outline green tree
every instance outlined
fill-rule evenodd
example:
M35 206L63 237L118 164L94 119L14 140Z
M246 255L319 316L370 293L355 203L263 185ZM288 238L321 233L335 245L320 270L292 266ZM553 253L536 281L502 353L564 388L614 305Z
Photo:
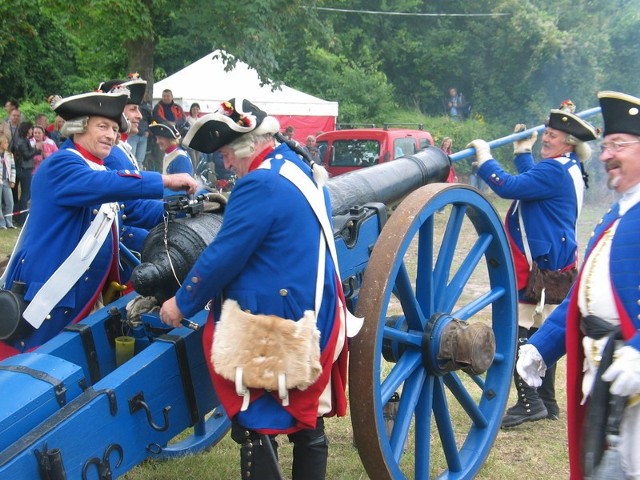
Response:
M67 82L66 73L75 71L76 66L74 54L65 47L71 40L60 21L45 8L42 0L17 0L10 2L0 2L0 93L3 99L10 98L44 100L50 95L58 92Z
M175 72L200 57L216 49L222 49L247 63L256 69L265 83L274 79L278 67L274 53L287 45L287 28L308 14L301 8L302 0L262 0L250 2L231 2L227 0L187 0L177 3L164 0L80 0L92 9L91 21L81 25L83 33L94 32L96 42L102 41L102 49L111 45L118 59L126 58L128 71L136 70L149 82L147 92L148 96L152 92L154 80ZM118 22L104 21L116 11ZM114 62L105 66L107 70L115 71L118 65ZM231 67L235 59L224 57ZM274 16L274 12L278 12L277 21L270 21ZM120 42L112 42L115 37Z
M93 88L101 81L136 71L149 82L148 95L152 93L153 81L176 71L215 49L221 49L255 67L264 83L284 83L318 96L341 102L341 120L374 122L395 108L437 116L443 114L443 98L449 86L455 85L470 99L478 116L508 124L515 122L540 123L550 109L569 97L583 110L596 104L595 92L604 87L638 94L634 80L639 61L634 49L640 38L640 0L476 0L316 0L258 0L251 2L233 2L229 0L187 0L177 3L164 0L78 0L72 3L62 0L16 0L0 4L0 79L0 93L6 98L41 100L50 93L70 94Z
M390 112L396 110L397 106L394 100L394 92L384 73L375 65L359 65L344 57L333 54L319 48L308 53L309 63L303 67L306 77L313 80L313 84L309 83L308 93L319 95L323 98L338 101L340 105L339 121L345 123L371 122L375 123L388 121ZM292 70L285 80L296 80L296 71Z
M636 96L640 95L640 89L636 81L637 73L640 69L640 59L637 54L637 47L640 43L640 2L636 0L631 2L616 2L620 3L628 3L622 8L618 8L608 14L604 12L600 14L600 25L609 32L609 48L601 52L606 64L607 75L603 79L601 83L604 88L612 90L620 90Z
M136 71L149 82L147 94L151 93L156 73L161 77L174 72L214 49L223 49L257 69L265 84L278 77L276 54L286 48L290 38L288 32L292 26L306 22L315 16L315 10L302 8L302 0L261 0L250 2L231 2L227 0L187 0L177 3L164 0L79 0L71 3L64 0L35 1L17 0L9 4L3 3L0 8L3 35L0 39L0 57L3 67L2 78L11 79L13 87L0 90L6 95L26 98L39 93L38 84L45 84L40 90L46 91L49 84L55 85L58 93L67 94L93 88L101 81L110 78L117 78ZM34 78L33 74L47 67L50 78ZM314 6L314 2L304 4Z

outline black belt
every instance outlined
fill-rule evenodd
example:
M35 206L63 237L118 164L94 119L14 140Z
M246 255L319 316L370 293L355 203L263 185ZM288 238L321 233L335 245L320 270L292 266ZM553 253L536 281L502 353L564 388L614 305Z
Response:
M588 315L581 318L580 325L580 330L584 335L597 340L615 333L620 332L620 327L612 324L601 318L594 315Z
M591 476L601 461L606 445L607 424L612 414L618 418L621 414L621 409L616 407L620 402L620 398L609 393L609 383L602 381L601 376L612 363L616 340L622 340L621 328L593 315L589 315L581 318L580 329L584 335L597 340L608 336L607 342L603 350L593 387L591 391L583 428L583 448L582 455L583 469L587 477ZM624 399L620 405L624 408Z

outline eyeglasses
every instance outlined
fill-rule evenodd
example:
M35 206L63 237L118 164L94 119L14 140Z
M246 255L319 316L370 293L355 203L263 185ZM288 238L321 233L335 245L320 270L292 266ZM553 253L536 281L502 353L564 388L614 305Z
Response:
M608 151L611 153L616 153L618 152L628 145L640 143L640 140L634 140L636 141L631 141L617 142L613 141L609 142L604 142L600 143L600 149L601 153Z

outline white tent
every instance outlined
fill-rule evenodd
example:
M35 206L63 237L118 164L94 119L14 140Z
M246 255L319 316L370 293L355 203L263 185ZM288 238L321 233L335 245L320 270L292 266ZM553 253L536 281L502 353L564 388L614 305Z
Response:
M154 104L160 100L164 89L172 90L175 102L181 105L186 113L194 102L198 102L203 112L211 112L217 109L222 101L232 98L246 98L271 115L278 117L283 129L290 124L296 128L296 139L303 140L305 135L333 129L338 113L338 103L321 99L286 86L274 91L267 85L261 86L257 71L239 60L233 70L225 72L225 66L221 58L215 58L218 51L214 51L172 75L154 84L153 95Z

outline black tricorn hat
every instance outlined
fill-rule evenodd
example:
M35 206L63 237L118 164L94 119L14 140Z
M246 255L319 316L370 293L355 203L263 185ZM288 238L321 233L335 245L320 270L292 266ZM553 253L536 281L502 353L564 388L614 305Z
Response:
M189 130L183 141L183 145L203 153L211 153L228 144L248 133L254 133L258 135L270 133L274 134L279 131L279 123L275 117L269 116L250 101L240 98L235 98L222 102L217 111L200 117Z
M61 117L66 121L87 117L97 116L107 118L118 123L121 132L128 130L128 122L123 113L128 97L128 93L123 91L116 93L90 92L76 95L64 98L57 97L53 97L51 101L51 108Z
M141 105L146 89L147 81L138 78L137 74L132 74L128 80L111 80L103 82L98 86L98 90L106 93L108 92L115 93L122 89L128 89L129 98L127 104Z
M166 138L173 140L180 140L181 136L178 130L175 126L167 124L161 123L153 122L148 126L153 135Z
M619 133L623 133L640 136L640 99L630 95L613 91L602 91L598 93L598 97L601 108L601 112L604 122L604 135Z
M546 124L549 127L569 134L582 141L590 141L598 138L598 133L597 129L587 122L574 114L562 109L552 109L548 120Z

